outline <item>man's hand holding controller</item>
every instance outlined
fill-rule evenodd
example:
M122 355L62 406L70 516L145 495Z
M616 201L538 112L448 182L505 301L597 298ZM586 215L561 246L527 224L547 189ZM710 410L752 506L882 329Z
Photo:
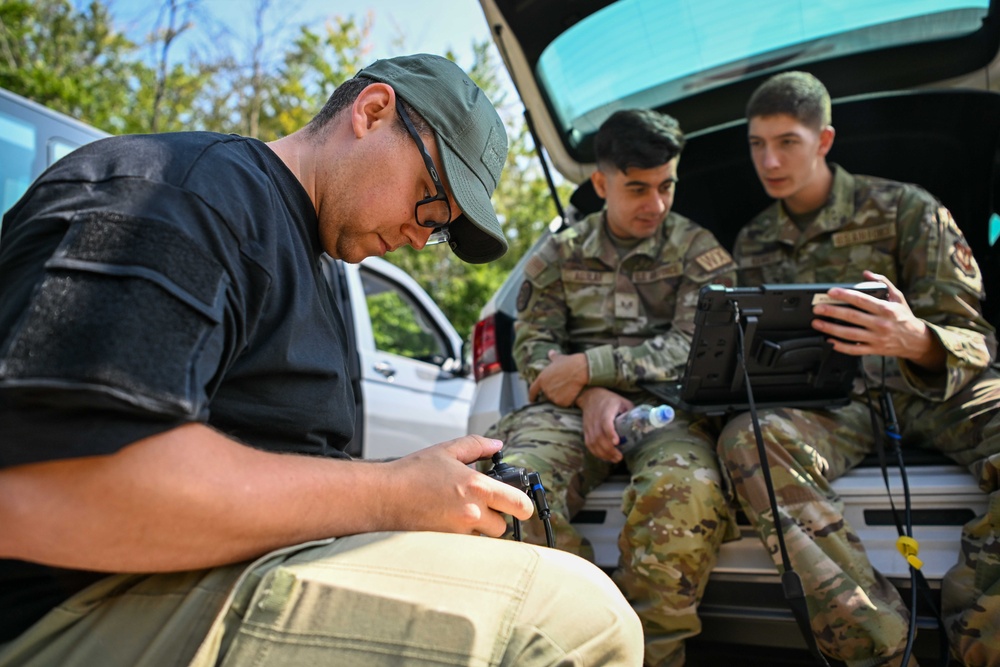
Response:
M376 530L424 530L501 537L506 529L505 514L523 520L530 518L534 511L532 501L526 493L502 481L476 471L468 465L491 457L502 448L502 442L477 435L469 435L423 449L404 457L382 464L391 470L391 483L387 484L381 507L374 513L382 519Z

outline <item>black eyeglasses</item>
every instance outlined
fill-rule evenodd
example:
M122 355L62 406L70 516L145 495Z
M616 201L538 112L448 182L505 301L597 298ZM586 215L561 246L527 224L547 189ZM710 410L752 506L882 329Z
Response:
M420 136L398 98L395 101L397 110L407 130L417 145L435 188L435 194L422 199L415 204L414 215L418 225L435 230L424 245L432 245L449 241L450 237L448 226L451 222L451 211L449 202L431 157L428 153Z

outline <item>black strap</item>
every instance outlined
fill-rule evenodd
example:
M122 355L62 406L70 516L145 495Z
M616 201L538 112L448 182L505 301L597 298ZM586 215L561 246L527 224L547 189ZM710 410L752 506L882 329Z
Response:
M744 376L749 408L761 467L765 482L781 554L784 571L781 576L782 590L810 653L816 660L818 664L829 667L829 664L818 648L810 623L810 618L800 577L793 569L787 550L770 472L770 466L765 450L744 353L744 333L741 325L738 305L733 302L738 341L737 359Z
M911 498L901 444L901 433L891 398L885 386L885 361L883 357L882 370L882 383L879 396L881 412L885 426L884 430L879 427L875 409L871 400L871 392L865 376L865 394L871 420L873 436L882 474L898 535L913 538ZM919 588L925 602L933 614L939 629L939 667L947 667L950 663L950 649L947 635L942 617L933 599L930 586L920 570L909 564L911 596L910 605L911 615L906 646L902 665L908 665L916 632L917 592ZM895 453L902 483L904 498L904 519L901 523L893 498L888 473L888 465L886 455L886 442L887 438Z

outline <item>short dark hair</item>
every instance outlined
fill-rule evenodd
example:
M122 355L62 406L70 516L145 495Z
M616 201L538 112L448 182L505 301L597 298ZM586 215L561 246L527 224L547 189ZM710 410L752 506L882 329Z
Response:
M830 124L832 117L830 96L822 82L810 73L798 71L782 72L771 77L757 88L748 102L746 112L747 119L780 114L791 115L804 125L818 130Z
M677 120L669 115L649 109L618 110L605 120L599 129L594 142L595 157L598 168L612 165L624 173L630 168L648 169L665 164L680 155L686 141Z
M322 132L333 118L345 109L351 106L361 92L368 86L377 82L369 78L356 76L343 82L337 86L320 111L311 119L306 128L310 135L316 135ZM428 136L432 133L429 124L404 100L400 99L404 109L409 116L419 134ZM406 129L401 119L397 119L396 128L406 134Z

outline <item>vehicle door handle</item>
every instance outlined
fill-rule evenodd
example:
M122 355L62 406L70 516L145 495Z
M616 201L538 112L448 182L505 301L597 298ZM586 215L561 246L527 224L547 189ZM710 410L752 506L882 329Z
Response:
M392 378L396 374L396 370L390 363L382 361L377 363L372 367L375 371L387 378Z

